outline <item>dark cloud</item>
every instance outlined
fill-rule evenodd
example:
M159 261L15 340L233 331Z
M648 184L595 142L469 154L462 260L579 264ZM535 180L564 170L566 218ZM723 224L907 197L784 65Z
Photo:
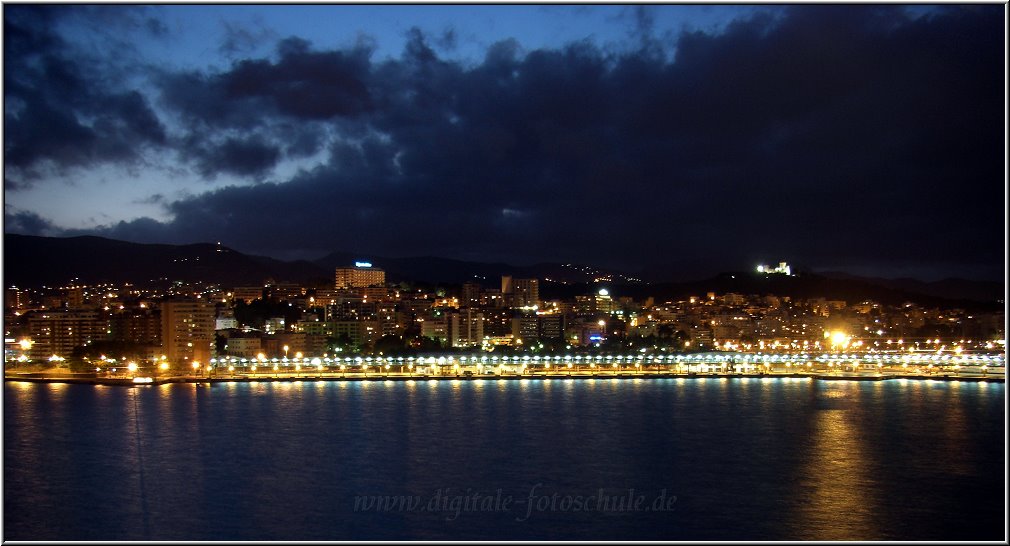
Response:
M58 13L49 6L11 6L5 13L4 82L5 86L4 143L5 165L25 182L39 177L41 168L63 169L111 162L130 163L137 161L145 148L161 146L166 142L165 130L144 96L136 90L119 88L111 83L116 80L117 67L104 66L92 58L70 48L53 30ZM99 9L98 14L111 13Z
M443 30L437 40L437 44L440 49L447 52L450 52L456 49L459 40L457 32L454 28L450 27Z
M277 37L275 32L257 21L247 25L229 21L222 21L223 37L218 50L229 59L238 55L251 53L265 43L275 40Z
M17 179L15 179L5 176L4 179L4 189L7 191L15 191L23 189L28 189L29 185Z
M345 51L316 52L311 50L308 43L295 37L280 42L277 48L279 59L275 61L264 59L247 59L236 62L229 70L222 73L207 74L200 72L162 73L158 79L164 105L179 114L186 123L195 128L232 129L247 129L279 117L303 121L328 120L335 117L358 115L370 109L371 101L365 81L368 76L370 50L362 48Z
M120 33L124 31L140 31L149 36L160 39L170 37L171 31L158 16L150 13L150 7L138 5L129 6L94 4L65 6L62 10L64 17L72 17L78 20L86 22L93 32L108 33Z
M156 18L150 17L144 20L144 25L149 33L153 36L158 37L167 37L169 34L169 28L162 21Z
M223 173L264 181L282 160L328 152L327 160L282 182L218 189L166 204L175 219L165 224L143 219L106 227L107 236L174 242L220 240L240 249L278 255L289 248L358 249L389 255L427 254L516 261L563 260L633 268L654 264L682 277L783 260L814 266L962 267L961 271L1000 271L1003 242L1003 31L997 6L943 7L915 19L899 6L795 6L735 21L719 33L683 32L671 44L658 37L648 11L637 11L639 44L621 53L586 41L559 48L527 51L512 39L491 46L482 62L472 67L439 56L445 41L412 29L401 57L376 62L367 43L342 50L319 50L297 37L280 42L273 57L241 59L222 71L163 72L157 77L161 107L185 129L179 140L161 138L150 121L104 129L105 133L170 147L208 179ZM58 132L47 158L84 150L97 129L64 110L21 93L12 110Z
M276 132L279 136L280 141L284 143L284 154L291 158L298 158L311 156L318 152L322 147L326 138L326 130L319 125L313 124L286 123L276 126Z
M279 114L307 120L356 115L370 109L370 96L363 80L367 77L369 51L335 52L311 52L302 43L289 40L281 43L279 50L281 59L275 63L263 60L246 60L239 63L223 76L221 83L230 99L264 99L275 107Z
M10 205L5 205L4 216L4 229L5 233L12 233L28 235L51 236L60 234L61 230L55 227L52 223L33 212L20 210Z
M224 173L256 179L260 179L272 169L279 159L281 154L279 148L270 144L258 137L249 138L228 138L219 144L208 146L206 142L194 143L194 148L188 152L196 159L198 169L204 177L212 178L219 173Z

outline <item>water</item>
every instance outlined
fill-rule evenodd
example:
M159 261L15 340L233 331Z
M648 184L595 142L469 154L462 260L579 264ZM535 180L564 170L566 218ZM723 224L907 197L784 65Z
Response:
M244 383L154 386L133 388L7 382L4 389L4 539L109 540L571 539L712 540L1005 540L1005 386L998 384L921 381L819 382L802 379L702 379ZM380 512L367 502L376 495L417 496L413 511L405 503Z

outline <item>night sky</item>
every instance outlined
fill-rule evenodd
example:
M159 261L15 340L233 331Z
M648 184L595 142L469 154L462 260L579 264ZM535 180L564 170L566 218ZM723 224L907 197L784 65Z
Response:
M671 278L694 278L783 260L805 268L891 277L1003 279L1005 271L1005 6L638 6L37 6L4 4L4 232L60 236L92 234L138 242L219 242L241 251L284 258L316 258L335 250L391 256L429 255L523 265L541 261L574 262L628 270L667 270Z

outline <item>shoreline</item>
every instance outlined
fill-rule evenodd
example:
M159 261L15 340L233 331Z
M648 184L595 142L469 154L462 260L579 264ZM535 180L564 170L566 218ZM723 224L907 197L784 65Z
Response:
M381 374L344 376L336 375L280 375L209 377L180 376L161 378L142 378L150 381L135 381L131 378L113 378L21 375L5 375L4 382L51 383L117 386L127 387L172 384L214 384L225 383L325 381L329 382L394 381L467 381L490 380L537 380L568 379L574 380L629 379L679 379L796 378L823 381L879 381L902 380L984 383L1005 383L1005 376L959 376L950 374L934 375L901 374L889 375L866 374L862 375L836 375L824 373L778 373L758 374L736 373L706 373L631 372L618 374L596 373L566 373L455 375L385 375Z

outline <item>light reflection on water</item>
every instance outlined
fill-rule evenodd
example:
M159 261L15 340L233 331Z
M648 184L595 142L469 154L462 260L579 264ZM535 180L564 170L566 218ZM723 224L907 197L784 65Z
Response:
M4 403L5 539L263 539L646 539L669 540L998 539L1003 535L1004 386L980 383L817 381L802 379L600 379L584 380L480 380L424 381L278 382L167 385L127 388L7 382ZM354 513L352 497L362 494L430 494L440 489L494 491L501 488L520 499L538 482L547 493L588 495L600 488L635 489L653 494L664 488L679 498L674 513L545 513L521 524L510 514L472 514L448 524L439 514Z
M806 478L798 484L804 491L794 521L804 524L794 530L801 538L811 540L846 540L854 536L881 537L880 530L876 528L872 510L877 506L874 482L863 439L858 430L859 423L854 420L852 414L843 409L826 409L815 414L809 452L802 457L808 464L806 470L800 474ZM826 392L832 398L846 398L849 385L841 385L842 389Z

